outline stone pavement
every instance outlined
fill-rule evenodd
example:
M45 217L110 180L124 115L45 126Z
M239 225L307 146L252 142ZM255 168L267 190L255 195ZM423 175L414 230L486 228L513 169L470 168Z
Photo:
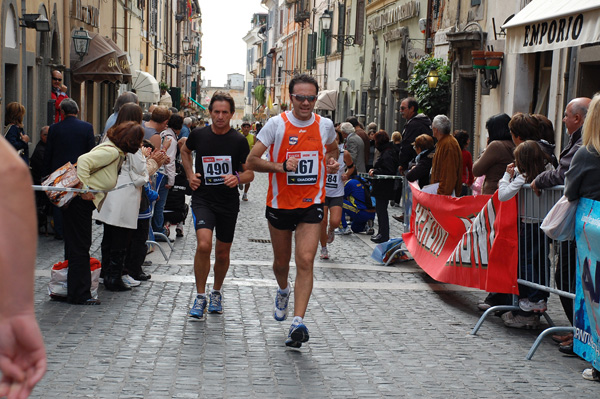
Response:
M242 202L232 253L232 263L224 288L224 315L208 315L206 322L192 321L186 316L195 292L192 265L196 242L190 222L186 226L185 237L177 239L167 262L157 250L148 257L154 264L146 268L153 279L128 293L112 293L100 288L101 306L74 306L48 300L47 291L50 267L62 258L62 242L40 235L36 276L36 310L48 352L48 372L31 396L37 398L231 398L266 397L289 398L377 398L381 397L418 398L547 398L598 397L599 385L580 378L586 364L580 358L563 356L549 339L542 344L531 361L523 360L537 333L530 331L506 329L497 316L486 322L476 337L469 334L481 313L475 307L485 292L434 282L413 261L386 268L369 258L374 245L362 235L337 236L330 246L330 261L315 261L315 286L305 319L310 332L310 341L297 351L284 346L290 321L277 323L271 315L276 284L271 269L272 255L264 212L266 177L260 174L252 185L248 202ZM557 297L552 295L549 311L558 326L568 324ZM94 227L93 256L98 257L102 229ZM400 235L402 226L392 219L392 234ZM396 214L399 208L390 208L390 214Z

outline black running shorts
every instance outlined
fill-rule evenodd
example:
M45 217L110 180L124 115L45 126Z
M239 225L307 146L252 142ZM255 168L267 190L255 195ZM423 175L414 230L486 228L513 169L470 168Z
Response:
M279 230L289 230L294 231L299 223L304 223L319 224L323 219L323 204L314 204L307 208L287 209L277 209L266 206L266 217L272 226Z

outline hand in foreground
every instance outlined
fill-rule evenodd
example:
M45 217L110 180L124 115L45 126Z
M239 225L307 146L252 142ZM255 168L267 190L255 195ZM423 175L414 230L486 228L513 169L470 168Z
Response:
M33 314L23 314L4 318L0 315L0 369L2 376L0 383L0 398L5 396L9 399L22 399L27 398L35 386L42 378L46 370L46 355L41 333Z
M80 196L83 200L92 201L96 198L95 197L93 193L87 192L89 193L80 193Z
M190 178L188 178L188 181L191 189L194 190L195 190L200 187L201 183L201 178L200 180L201 175L200 173L196 173Z
M375 171L374 169L370 169L368 173L370 175L368 176L373 176Z
M515 173L515 164L513 163L511 163L507 165L506 172L507 173L513 178Z
M327 173L332 174L334 174L338 172L340 165L335 159L331 158L329 158L327 165Z
M296 172L298 167L299 161L299 159L294 157L291 157L287 159L286 163L286 167L287 171L292 172Z
M227 175L221 175L221 178L222 176L224 180L224 184L228 187L232 188L237 187L239 183L236 175L229 174Z
M532 181L530 185L532 189L538 197L539 196L541 195L541 190L535 185L535 181L536 180Z

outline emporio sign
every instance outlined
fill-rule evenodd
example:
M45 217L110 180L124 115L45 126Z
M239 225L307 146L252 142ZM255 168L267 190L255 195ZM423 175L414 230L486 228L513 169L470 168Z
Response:
M509 53L529 53L554 50L562 48L579 46L600 41L600 2L587 0L534 0L502 26L507 31L506 48Z
M419 16L420 10L420 3L416 1L410 1L402 5L396 6L386 10L382 13L375 16L368 21L368 31L371 33L378 31L386 27L411 18Z

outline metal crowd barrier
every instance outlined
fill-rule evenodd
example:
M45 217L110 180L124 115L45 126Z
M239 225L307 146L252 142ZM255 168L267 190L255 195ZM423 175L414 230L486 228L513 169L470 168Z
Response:
M569 241L563 242L555 241L547 237L539 227L547 213L563 194L564 186L557 186L542 190L539 197L534 193L529 184L525 184L518 193L519 246L518 245L519 262L517 282L522 286L558 295L566 300L574 300L575 294L576 251L574 242ZM557 327L547 313L542 314L550 326L540 333L527 355L525 359L530 360L540 344L543 338L551 334L562 332L574 332L574 327ZM513 305L494 306L485 311L471 332L472 336L476 334L484 321L489 315L498 311L510 311L519 309L517 296L513 294Z

